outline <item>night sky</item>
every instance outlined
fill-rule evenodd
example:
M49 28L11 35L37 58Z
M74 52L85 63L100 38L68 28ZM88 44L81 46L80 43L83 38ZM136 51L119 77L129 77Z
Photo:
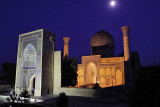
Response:
M123 37L121 27L126 25L131 27L130 34L130 45L131 51L138 51L140 59L142 65L152 65L153 63L158 64L160 61L160 5L160 0L116 0L116 5L112 7L110 4L110 0L0 0L0 65L5 62L9 62L16 63L17 57L18 44L18 40L19 34L25 33L39 29L45 29L54 33L57 35L57 50L63 50L63 37L67 36L71 38L69 45L69 57L76 56L81 63L81 56L86 56L91 55L90 41L92 36L97 32L101 30L105 30L110 33L113 37L115 41L115 57L123 52Z

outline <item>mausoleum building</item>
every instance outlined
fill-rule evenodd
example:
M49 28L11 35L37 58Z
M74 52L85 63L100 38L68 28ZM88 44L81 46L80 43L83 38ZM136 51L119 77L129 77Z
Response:
M126 27L122 27L124 44L124 50L125 56L123 57L114 57L114 40L112 36L107 32L103 30L96 33L91 39L91 56L82 56L82 64L78 64L78 86L81 86L86 85L99 83L100 87L107 87L120 85L124 85L125 83L125 74L124 63L125 61L129 61L129 52L130 54L129 47L129 41L128 36L129 32L129 28L127 25ZM124 59L127 57L127 60ZM130 71L125 71L127 72L129 72Z
M21 34L20 33L19 38L17 57L16 77L15 86L15 93L20 94L25 87L31 93L35 96L40 96L43 94L54 94L58 95L62 91L69 95L88 96L94 96L97 90L92 89L72 88L61 87L61 77L62 59L66 54L69 55L69 45L70 37L63 37L64 43L64 51L63 56L61 51L56 51L56 35L50 32L43 29L38 30L27 33ZM130 59L129 36L129 26L124 26L126 27L122 27L124 47L124 57L114 57L114 40L112 36L107 32L103 30L96 33L91 39L91 56L82 56L82 63L78 64L78 68L77 75L78 73L77 82L77 86L80 87L86 85L94 84L99 83L100 87L108 87L120 85L123 85L130 81L131 73L129 69L130 63Z

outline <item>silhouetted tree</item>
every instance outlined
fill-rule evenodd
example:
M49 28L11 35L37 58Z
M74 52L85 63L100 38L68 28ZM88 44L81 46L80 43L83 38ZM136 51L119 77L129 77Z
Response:
M66 54L63 60L62 65L62 77L61 81L62 79L61 84L63 86L69 86L69 80L70 82L69 78L70 80L69 76L70 72L69 73L70 69L70 61L67 54Z
M134 83L134 85L131 90L130 97L130 107L159 107L160 105L160 90L159 92L160 88L160 66L154 66L156 65L152 66L142 67L141 71L139 71L137 76L138 76Z
M4 81L12 85L15 83L15 79L16 69L16 64L12 63L3 63L2 66L2 71L4 75L3 76L1 79L3 80L1 81Z
M75 59L74 55L71 61L71 75L72 73L71 82L72 80L71 85L72 86L76 86L77 82L77 74L78 62L76 57Z
M12 91L10 92L10 96L6 98L7 102L8 103L4 103L5 105L5 107L11 107L9 106L16 107L30 107L28 106L33 107L31 105L27 105L31 103L30 99L30 95L26 88L24 90L23 88L23 92L22 90L20 95L14 93L16 92Z
M30 96L31 96L26 88L24 88L23 91L21 91L20 97L23 97L23 100L22 100L24 104L29 104L30 102Z
M69 99L67 95L63 92L61 92L60 94L59 92L58 98L56 100L56 105L59 107L68 107L68 103Z
M66 54L65 56L62 63L62 77L61 81L62 79L61 85L64 86L75 86L77 82L77 65L78 63L76 58L74 57L70 60Z

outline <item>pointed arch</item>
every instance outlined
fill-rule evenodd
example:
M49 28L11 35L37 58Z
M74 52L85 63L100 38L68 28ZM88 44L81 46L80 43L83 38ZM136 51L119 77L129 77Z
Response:
M97 69L96 65L92 62L90 63L89 63L87 67L86 78L86 84L93 84L97 83Z
M37 80L34 78L36 78L36 74L33 74L30 79L29 82L29 88L28 89L30 93L32 93L32 89L36 86L32 86L36 84L33 82L37 82L33 80Z
M106 70L106 76L111 76L111 70L112 69L108 68Z
M83 76L84 74L84 70L83 69L79 69L78 74L79 76Z
M84 78L82 76L78 78L78 84L79 86L84 85Z
M100 68L99 72L100 76L105 76L105 69L104 68Z
M35 47L31 44L28 44L25 48L23 52L23 67L28 69L28 67L36 67L36 51Z
M102 87L106 87L105 79L106 78L102 77L100 79L100 86Z

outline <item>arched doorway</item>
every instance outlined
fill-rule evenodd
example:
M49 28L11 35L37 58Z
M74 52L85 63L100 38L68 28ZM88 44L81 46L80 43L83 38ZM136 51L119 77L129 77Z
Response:
M32 87L32 95L34 95L35 91L35 78L34 76Z
M33 96L35 92L35 87L36 81L35 83L36 78L35 80L36 76L34 73L30 79L29 87L29 91Z
M86 84L93 84L97 83L97 68L95 64L91 62L87 67L86 78Z

